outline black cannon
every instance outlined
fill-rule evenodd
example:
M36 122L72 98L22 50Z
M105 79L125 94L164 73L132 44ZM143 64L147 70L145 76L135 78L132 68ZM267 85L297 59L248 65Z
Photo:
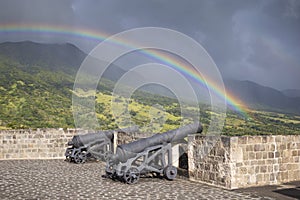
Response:
M136 126L135 126L127 128L123 129L121 129L104 131L100 131L95 133L90 133L83 135L75 135L72 139L72 140L68 142L68 147L65 152L66 160L70 162L81 163L82 163L86 162L87 158L93 158L101 160L106 160L108 154L112 154L112 145L114 134L114 132L124 132L128 133L132 132L136 132L140 129Z
M109 156L106 167L106 177L123 181L126 183L131 184L136 183L139 179L141 175L146 174L151 172L156 175L162 175L169 180L173 180L177 174L177 168L172 165L172 143L177 143L184 139L188 134L201 133L202 131L202 126L198 123L188 125L184 126L178 129L173 130L160 134L156 134L150 137L141 139L130 143L120 145L117 147L116 154Z

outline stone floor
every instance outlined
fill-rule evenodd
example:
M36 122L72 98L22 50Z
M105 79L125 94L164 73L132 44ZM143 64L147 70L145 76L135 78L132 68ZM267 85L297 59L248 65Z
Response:
M154 178L141 178L137 184L130 185L100 177L104 174L104 164L100 162L94 162L82 164L74 164L66 162L62 160L6 160L0 162L0 200L9 199L123 199L181 199L211 199L215 200L224 199L271 199L273 198L260 196L251 192L230 191L207 185L178 178L172 181L168 181L164 179Z

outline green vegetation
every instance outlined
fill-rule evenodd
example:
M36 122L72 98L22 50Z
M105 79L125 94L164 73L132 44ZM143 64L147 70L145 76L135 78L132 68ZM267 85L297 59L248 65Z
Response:
M63 71L58 71L45 66L41 63L38 65L25 65L4 57L0 57L0 129L15 128L21 128L60 127L65 128L74 126L71 104L72 104L72 89L74 81L74 72L68 74L65 66ZM185 119L181 119L181 109L177 100L140 91L134 93L128 105L126 101L123 97L119 97L113 98L111 93L114 83L105 79L100 82L96 97L96 110L98 119L102 129L111 129L123 124L127 124L129 118L136 124L145 128L141 131L152 132L160 132L165 131L179 127L181 123L189 123L195 112L195 108L191 106L186 107L190 116ZM259 111L249 111L250 118L246 119L239 114L228 110L223 131L224 135L244 135L287 134L300 134L300 116L278 113ZM200 105L200 120L206 130L209 125L210 121L216 114L211 112L210 107L206 105ZM113 100L114 108L110 107ZM87 91L85 94L90 95Z
M250 119L246 119L239 116L232 112L228 112L227 114L224 131L224 134L229 135L271 135L271 134L275 135L296 134L300 134L300 123L299 116L294 115L290 114L274 113L275 112L258 111L253 110L249 112Z
M26 128L49 127L66 127L73 126L73 122L71 110L71 88L73 84L73 77L62 72L53 72L38 66L24 66L19 63L1 57L0 62L0 97L0 124L1 128Z

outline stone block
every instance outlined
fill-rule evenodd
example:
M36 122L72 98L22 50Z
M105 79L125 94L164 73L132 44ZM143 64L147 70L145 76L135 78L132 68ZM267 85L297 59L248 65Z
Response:
M277 162L276 160L272 159L265 159L265 164L268 165L272 165Z
M247 168L247 174L253 175L254 173L255 175L255 167L253 166L251 166Z
M243 152L243 159L246 163L247 160L249 160L249 153L245 152Z
M258 160L258 165L265 165L266 163L266 161L264 160Z
M260 171L260 166L255 166L255 172L257 175Z
M297 168L299 169L294 171L295 175L294 173L295 179L296 180L298 181L300 178L300 168Z
M247 175L247 168L245 167L239 167L238 170L239 174L245 175L246 173Z
M249 152L249 158L250 160L254 160L256 155L255 154L254 152Z
M285 157L282 157L282 163L288 163L292 162L292 157L287 156L283 156Z
M279 166L279 171L284 172L282 171L287 171L288 167L287 169L287 164L282 164L280 165Z
M262 174L258 174L257 173L256 178L257 183L262 183L264 180L264 175Z
M268 144L270 145L266 145L268 146L268 150L274 152L275 150L275 144Z
M277 149L278 147L278 151L282 151L287 149L287 145L285 143L283 144L278 145Z
M231 160L237 162L243 162L243 149L239 147L237 148L233 148L231 151Z
M230 138L228 137L221 137L221 141L222 145L225 149L229 149L230 145Z
M236 163L236 167L242 167L243 165L243 163L241 161L240 163Z
M292 150L294 151L290 151L292 152L292 156L297 156L298 155L298 151L296 150Z
M275 136L275 142L277 143L281 143L282 141L282 136L278 135L279 136Z
M206 162L204 169L208 171L210 171L211 167L211 164L207 163Z
M258 163L258 161L257 160L253 160L250 162L252 166L255 165L259 164Z
M218 156L222 156L222 158L225 154L225 149L223 148L218 148L216 152L217 157Z
M203 176L204 174L203 179L205 181L209 181L210 180L209 177L209 173L204 173Z
M243 164L245 166L251 166L251 161L247 160L249 161L244 161Z
M246 151L254 151L254 146L252 145L246 145Z
M265 173L269 170L267 170L267 166L260 166L260 173Z
M254 147L254 151L264 151L265 149L265 145L261 144L255 144Z
M6 135L3 137L7 140L13 139L12 138L12 136L10 135Z
M209 175L209 179L213 181L216 181L216 174L212 172L210 172Z
M268 137L270 136L262 136L262 143L267 143L268 141Z
M263 159L267 159L268 157L268 153L267 152L263 152Z
M265 175L264 173L264 178L265 184L268 183L269 183L270 179L270 175L271 174L267 173Z
M257 152L255 157L257 158L255 159L262 159L262 152Z
M248 144L261 144L262 142L262 137L260 136L249 136L248 139Z
M248 137L244 136L240 136L242 137L238 137L238 144L247 144Z

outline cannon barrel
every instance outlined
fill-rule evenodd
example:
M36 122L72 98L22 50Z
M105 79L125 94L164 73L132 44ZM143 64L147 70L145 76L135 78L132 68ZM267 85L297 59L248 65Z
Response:
M130 143L119 145L118 145L117 149L116 154L111 157L111 161L114 163L122 162L126 162L129 158L136 156L136 154L141 152L145 150L146 148L166 143L171 143L179 141L186 137L188 134L201 133L203 128L202 127L200 123L194 123L179 128L174 130L168 131L163 133L159 133L147 138L140 139Z
M140 131L138 126L137 126L128 127L128 128L113 130L101 131L94 133L88 133L84 135L77 135L73 136L72 140L68 142L68 145L73 147L78 148L82 146L86 145L94 141L96 141L105 138L105 137L109 139L110 140L112 140L114 132L125 132L127 133Z

